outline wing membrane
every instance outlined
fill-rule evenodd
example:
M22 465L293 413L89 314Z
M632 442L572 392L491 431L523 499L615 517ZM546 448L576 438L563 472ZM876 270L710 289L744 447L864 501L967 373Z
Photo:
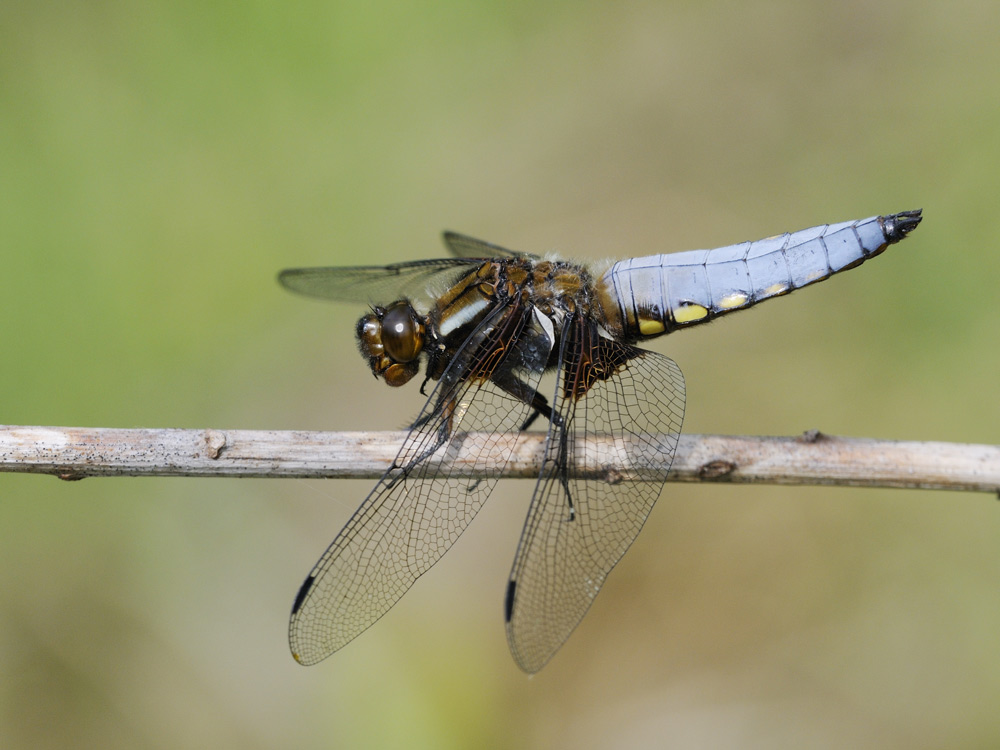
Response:
M279 272L278 281L288 290L311 297L345 302L368 303L375 301L386 302L404 297L423 297L435 289L449 287L476 264L474 260L462 258L441 259L416 261L385 266L329 267L287 269Z
M458 258L477 259L486 259L500 257L526 257L533 258L537 256L512 250L481 240L465 235L446 230L443 234L443 240L450 251Z
M539 671L566 640L588 610L606 578L639 533L661 490L677 445L684 410L684 381L678 366L668 357L598 337L595 329L564 330L560 370L547 443L545 467L538 480L511 573L506 602L508 642L517 664L529 674ZM563 468L575 459L589 472L608 471L610 465L640 469L665 461L668 468L657 471L653 481L612 483L608 481L569 478ZM597 436L612 438L611 457L596 455L582 439Z
M377 621L455 542L487 498L499 476L496 458L508 459L512 443L500 443L503 434L518 430L532 406L486 379L499 373L533 393L553 342L524 309L513 305L495 311L468 339L435 388L389 471L383 476L316 565L297 596L289 626L290 647L297 661L311 665L332 654ZM448 463L432 465L426 459L452 442L459 431L483 431L499 438L481 451L481 481L451 475Z

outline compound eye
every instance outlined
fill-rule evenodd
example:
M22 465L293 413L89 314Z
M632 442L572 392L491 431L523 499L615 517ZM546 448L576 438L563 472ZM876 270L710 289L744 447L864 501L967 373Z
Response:
M422 350L425 333L424 325L419 319L415 311L408 302L400 301L388 306L381 318L381 339L385 352L395 363L410 363L417 358Z

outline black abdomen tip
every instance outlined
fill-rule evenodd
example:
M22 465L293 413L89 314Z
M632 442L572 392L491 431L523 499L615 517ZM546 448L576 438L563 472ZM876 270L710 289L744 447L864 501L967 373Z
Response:
M881 223L886 238L889 243L898 242L908 235L922 221L922 208L881 217Z

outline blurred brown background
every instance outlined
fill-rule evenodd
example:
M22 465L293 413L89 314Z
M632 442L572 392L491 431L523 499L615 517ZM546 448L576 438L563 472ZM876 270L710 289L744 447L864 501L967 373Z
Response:
M358 310L294 298L275 284L283 266L379 263L442 255L439 232L448 227L518 249L591 259L716 246L823 223L923 207L926 221L909 240L859 270L713 325L659 341L688 376L687 432L794 434L806 429L891 439L998 442L1000 221L1000 6L992 2L702 3L245 3L149 2L6 2L0 8L0 422L11 424L308 429L395 429L422 404L416 387L391 392L371 378L351 339ZM986 748L1000 744L1000 508L991 496L878 490L668 485L646 528L575 635L545 670L529 681L511 662L503 633L501 599L532 484L508 480L451 553L377 626L322 665L302 670L286 651L287 612L302 579L371 483L108 478L66 484L49 477L0 475L0 743L5 747L481 747Z

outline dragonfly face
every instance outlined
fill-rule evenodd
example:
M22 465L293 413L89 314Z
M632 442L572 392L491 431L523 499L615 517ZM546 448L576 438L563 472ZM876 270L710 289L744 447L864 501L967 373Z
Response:
M422 390L432 388L396 459L315 566L295 597L290 623L290 649L300 663L313 664L327 657L372 625L449 549L486 500L514 443L499 436L526 429L542 416L548 423L543 467L537 482L504 597L508 641L517 664L530 674L542 668L583 618L607 577L638 534L663 486L677 445L684 409L684 380L677 365L667 357L635 347L636 342L696 324L791 291L857 265L904 238L922 219L919 211L830 225L722 248L623 260L598 273L581 264L536 258L456 234L444 234L453 258L375 267L293 269L280 273L280 282L293 292L345 302L378 303L357 324L358 345L374 374L392 386L404 385L425 366ZM448 463L427 461L470 432L483 434L474 482L450 472ZM557 383L548 395L537 390L543 372L555 370ZM634 470L647 481L623 482L614 479Z

